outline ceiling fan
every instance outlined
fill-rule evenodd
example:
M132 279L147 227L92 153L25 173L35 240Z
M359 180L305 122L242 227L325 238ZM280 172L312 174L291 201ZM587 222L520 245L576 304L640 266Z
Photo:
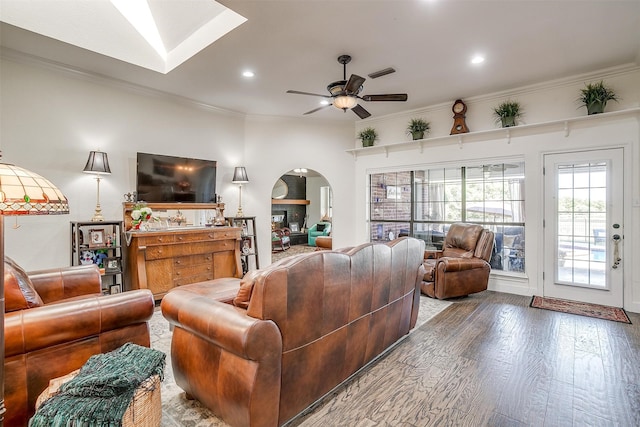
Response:
M331 95L325 95L293 90L288 90L287 93L316 96L333 100L327 104L309 111L303 114L310 114L332 105L344 111L350 109L362 119L369 117L371 114L357 102L358 100L369 101L407 101L407 94L392 94L366 95L360 96L360 93L363 89L363 84L366 79L353 73L347 81L346 75L346 66L351 60L351 56L347 55L342 55L337 58L339 63L343 65L343 80L336 81L329 84L326 88ZM367 75L373 79L395 72L394 68L387 68Z

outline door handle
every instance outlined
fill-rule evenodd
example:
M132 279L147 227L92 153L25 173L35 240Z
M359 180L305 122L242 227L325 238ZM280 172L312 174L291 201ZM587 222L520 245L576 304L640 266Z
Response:
M614 244L613 263L612 267L613 269L617 269L622 259L619 255L619 243L621 240L621 236L618 234L614 234L612 237Z

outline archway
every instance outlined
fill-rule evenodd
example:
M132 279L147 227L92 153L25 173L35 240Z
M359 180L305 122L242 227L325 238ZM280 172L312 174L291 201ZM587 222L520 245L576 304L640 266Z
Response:
M272 228L272 261L297 253L313 251L318 247L318 243L322 246L331 243L330 239L322 239L317 242L317 236L330 237L334 231L331 226L331 221L333 214L333 195L331 187L327 179L321 174L314 170L303 168L298 168L285 173L274 184L272 192L271 224ZM288 235L288 242L279 241L282 234L279 230L284 230Z

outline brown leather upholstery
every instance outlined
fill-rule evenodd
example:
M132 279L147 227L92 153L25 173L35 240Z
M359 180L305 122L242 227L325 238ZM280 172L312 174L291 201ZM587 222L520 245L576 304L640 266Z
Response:
M493 250L494 240L494 233L480 225L460 223L454 223L450 228L446 236L441 256L434 259L428 259L424 261L425 272L421 289L422 293L434 298L442 299L463 296L482 291L487 289L490 271L489 261Z
M5 380L5 426L26 426L29 418L33 415L37 397L48 385L50 380L67 374L81 367L92 355L113 350L127 342L150 346L148 323L154 309L153 295L148 289L105 296L100 295L100 274L96 265L39 271L28 273L28 278L44 305L5 313ZM9 264L5 262L5 270Z
M242 287L252 283L247 310L202 296L200 291L188 285L171 290L162 301L163 315L175 326L172 341L172 363L176 383L187 392L232 426L279 426L292 418L391 346L415 325L419 307L419 293L424 245L420 240L405 237L386 244L376 243L365 244L346 251L321 251L289 257L264 269L253 272L242 279Z
M332 236L318 236L315 241L316 243L317 249L315 250L328 249L332 249Z

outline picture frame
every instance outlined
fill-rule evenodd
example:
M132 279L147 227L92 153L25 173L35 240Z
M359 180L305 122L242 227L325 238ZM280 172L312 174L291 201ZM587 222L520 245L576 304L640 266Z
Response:
M299 228L299 224L297 223L290 223L289 226L291 232L295 232L296 233L300 231Z
M89 248L103 247L106 245L105 240L105 233L104 229L90 229L89 232Z
M112 294L116 294L121 293L121 285L117 284L113 285L111 285L109 289L111 295Z
M113 273L120 272L121 270L121 262L120 258L114 257L108 257L104 259L103 263L105 270L106 273Z

